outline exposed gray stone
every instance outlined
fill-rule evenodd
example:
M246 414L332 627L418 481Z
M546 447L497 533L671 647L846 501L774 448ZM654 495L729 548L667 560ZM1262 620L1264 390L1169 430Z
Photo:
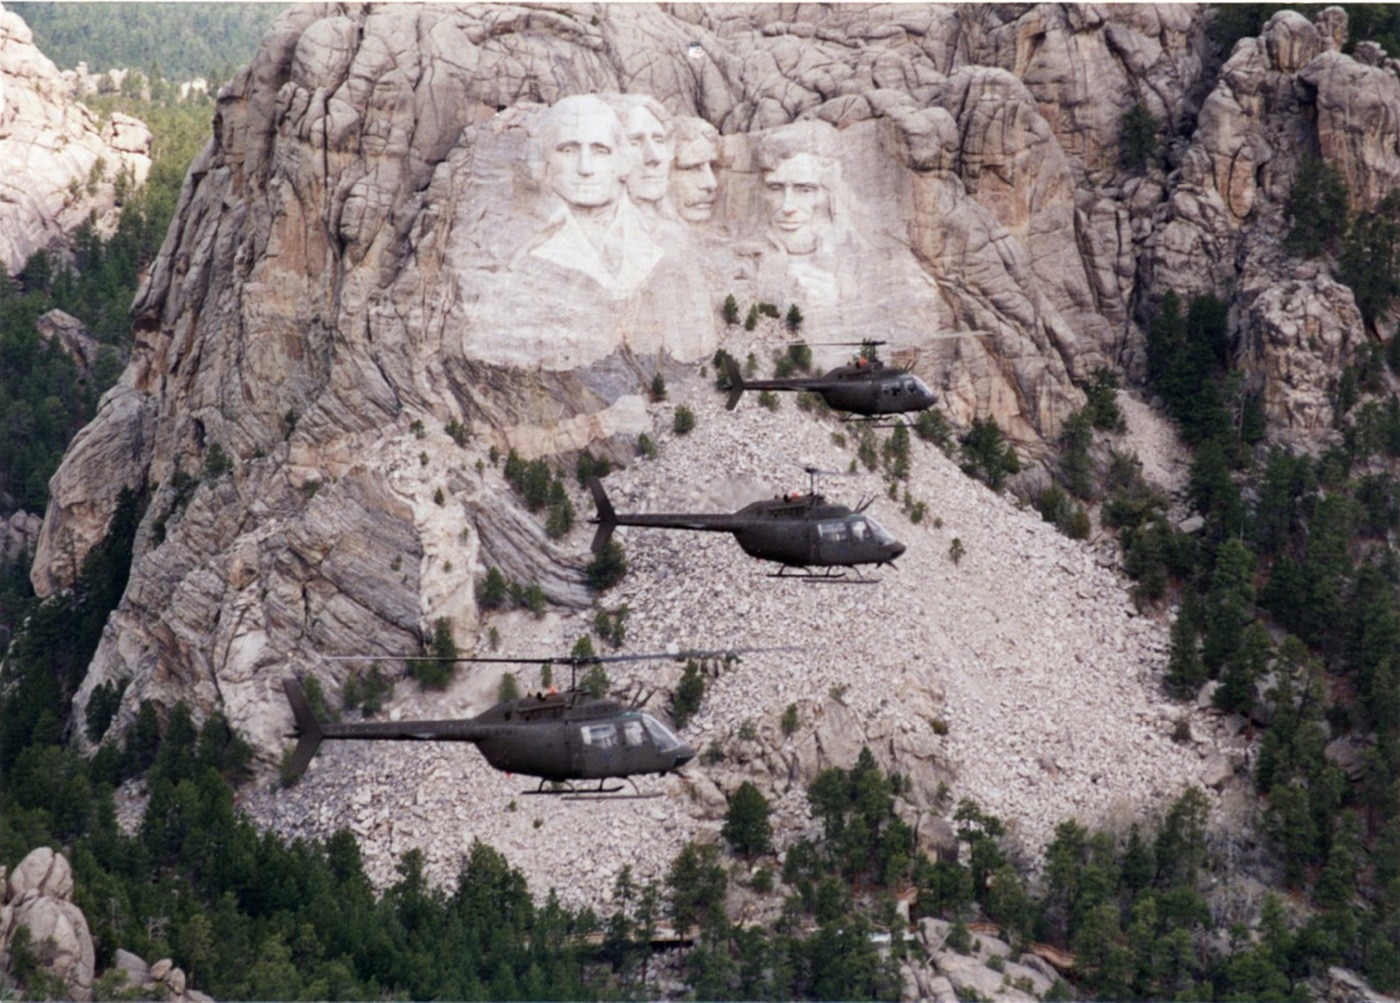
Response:
M0 8L0 162L6 166L0 173L0 267L13 276L33 253L54 247L92 215L96 215L99 232L109 232L116 224L116 179L125 170L135 185L143 182L150 167L151 133L144 124L120 112L102 118L70 98L67 85L55 65L35 47L31 31L17 13Z

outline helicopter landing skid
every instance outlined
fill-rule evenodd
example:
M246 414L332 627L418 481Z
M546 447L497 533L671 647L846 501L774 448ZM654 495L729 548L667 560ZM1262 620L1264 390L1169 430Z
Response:
M913 432L914 426L907 421L883 419L873 416L845 415L840 418L841 423L876 430L893 429L903 427Z
M800 573L787 574L785 568L777 572L769 574L767 577L798 581L809 584L862 585L873 585L878 583L881 579L862 576L859 572L854 570L854 577L848 576L845 570L837 571L831 568L822 573L807 571Z
M601 780L597 788L578 789L571 783L557 784L553 787L546 789L543 779L537 789L522 791L522 795L532 795L555 796L567 801L634 800L657 798L661 796L659 792L647 794L642 794L630 777L625 778L635 792L630 794L618 793L627 789L622 785L606 786L606 780Z

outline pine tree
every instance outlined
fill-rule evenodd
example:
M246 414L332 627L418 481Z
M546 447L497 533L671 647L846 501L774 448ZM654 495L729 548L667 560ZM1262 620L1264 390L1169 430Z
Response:
M735 852L748 858L768 852L771 847L772 828L769 819L771 809L766 798L751 782L745 780L731 797L721 834Z

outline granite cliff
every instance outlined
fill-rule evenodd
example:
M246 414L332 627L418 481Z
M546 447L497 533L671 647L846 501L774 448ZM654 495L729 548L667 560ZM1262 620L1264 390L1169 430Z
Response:
M120 112L101 118L74 99L70 82L34 44L32 33L17 15L0 7L0 165L0 263L10 275L18 272L32 253L62 245L64 237L92 215L100 230L114 227L122 191L142 184L150 167L151 135L145 124Z
M489 566L541 587L553 607L541 622L516 613L493 623L512 652L559 650L584 630L592 597L581 583L587 532L551 539L505 484L492 453L567 462L584 448L630 464L616 482L635 506L730 507L789 480L766 456L779 451L828 467L849 460L826 426L796 412L726 415L699 372L716 348L764 358L787 340L777 323L727 327L721 302L798 304L813 342L882 335L938 389L956 425L992 415L1029 458L1043 455L1083 396L1074 382L1100 365L1142 374L1145 318L1167 290L1232 295L1234 344L1280 433L1307 438L1331 422L1327 391L1340 360L1366 333L1350 290L1282 252L1286 201L1303 153L1322 149L1339 159L1357 205L1374 204L1400 170L1393 116L1397 65L1375 50L1344 56L1345 16L1280 14L1220 64L1211 54L1203 9L1183 6L334 6L293 10L219 98L211 142L190 169L174 226L134 308L137 342L130 366L56 473L32 579L41 595L60 591L105 530L123 486L148 497L130 583L77 698L79 712L99 684L131 678L117 725L129 723L141 699L223 709L271 760L291 722L277 686L287 671L314 671L334 691L345 674L327 655L416 653L439 618L470 648L483 628L472 588ZM799 665L763 658L716 689L699 733L732 744L746 720L760 737L655 819L676 841L721 812L729 778L757 770L779 794L868 742L915 781L915 805L932 810L942 781L1018 819L1032 845L1065 813L1109 816L1203 779L1227 791L1244 749L1223 724L1198 711L1197 743L1172 743L1181 715L1158 697L1166 628L1134 614L1110 553L1087 550L966 480L933 448L921 447L911 488L943 522L914 526L892 501L874 507L912 551L874 596L774 587L717 542L629 536L632 644L803 641ZM385 853L425 841L445 870L461 847L394 807L451 798L482 830L507 789L467 753L425 753L421 766L319 763L296 798L261 806L262 817L302 832L354 821ZM597 128L640 152L603 185L565 182L555 152L593 156ZM1119 167L1121 122L1139 104L1159 122L1167 160L1137 174ZM1173 488L1170 434L1138 407L1129 445L1168 458L1148 473ZM502 849L544 852L552 822L530 827L502 818ZM474 677L434 702L434 713L482 706L495 681ZM798 703L810 731L784 744L774 723L786 704ZM675 400L700 416L693 438L667 434ZM372 807L331 801L339 784L380 792ZM659 371L671 383L673 404L652 404L644 392ZM662 444L657 461L633 461L641 433ZM968 543L966 565L945 559L953 536ZM617 821L603 811L578 826L601 832ZM802 825L799 794L783 809ZM403 714L428 698L404 694Z

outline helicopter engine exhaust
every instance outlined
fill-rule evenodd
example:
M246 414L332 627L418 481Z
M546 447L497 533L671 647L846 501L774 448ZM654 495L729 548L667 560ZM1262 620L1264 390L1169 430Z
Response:
M314 756L323 738L322 730L300 685L294 678L284 678L283 686L294 715L296 726L297 745L287 768L289 777L297 778L303 774Z

